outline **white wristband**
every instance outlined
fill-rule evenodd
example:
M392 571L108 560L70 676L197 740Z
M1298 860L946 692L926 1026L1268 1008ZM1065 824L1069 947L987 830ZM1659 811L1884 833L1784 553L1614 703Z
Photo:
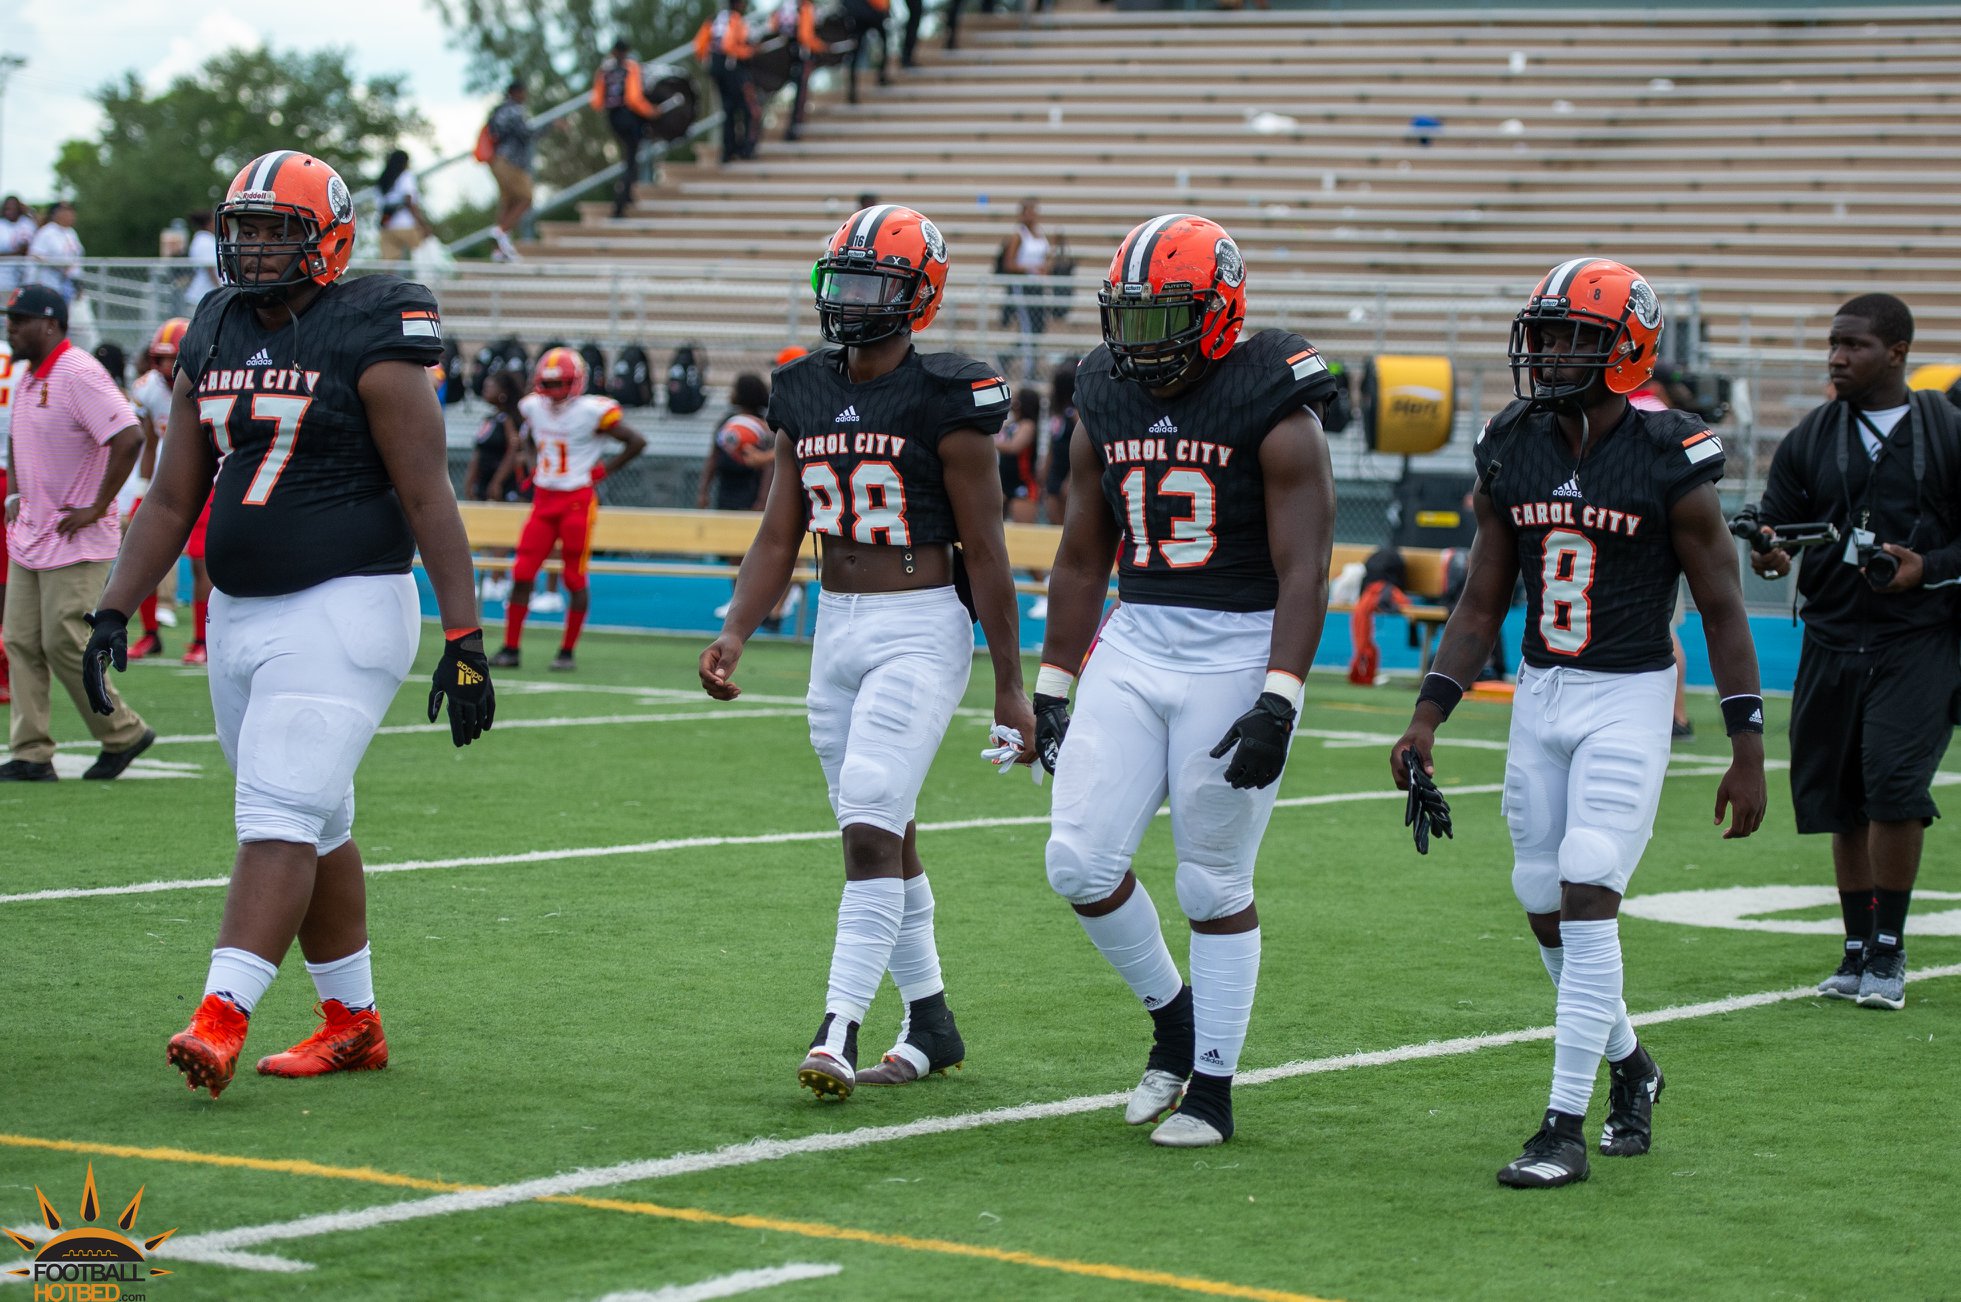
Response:
M1304 692L1304 685L1302 680L1290 673L1271 669L1266 672L1263 688L1263 692L1276 694L1286 700L1298 711Z
M1067 699L1076 677L1057 666L1045 663L1039 667L1034 689L1035 694Z

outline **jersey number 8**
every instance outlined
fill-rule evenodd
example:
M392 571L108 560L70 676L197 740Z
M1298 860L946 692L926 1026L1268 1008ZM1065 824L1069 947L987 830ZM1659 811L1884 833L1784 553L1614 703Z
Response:
M1579 655L1590 639L1590 590L1594 577L1596 546L1586 535L1570 530L1552 530L1544 536L1542 577L1543 585L1539 631L1549 651L1567 655Z
M861 543L903 546L910 545L910 532L905 516L906 497L904 483L893 463L884 461L859 462L850 475L852 527L848 536ZM827 462L813 461L803 466L801 480L808 499L810 532L846 536L843 521L846 503L837 471Z

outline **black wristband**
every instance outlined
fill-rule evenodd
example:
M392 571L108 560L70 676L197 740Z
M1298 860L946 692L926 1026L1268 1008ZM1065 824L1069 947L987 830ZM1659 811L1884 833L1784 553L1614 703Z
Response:
M1443 719L1447 720L1454 709L1463 697L1465 689L1454 680L1440 673L1432 672L1426 675L1421 685L1417 699L1419 705L1427 701L1438 708Z
M1753 694L1742 694L1722 698L1720 703L1725 722L1727 736L1734 736L1740 733L1762 733L1764 729L1763 697Z

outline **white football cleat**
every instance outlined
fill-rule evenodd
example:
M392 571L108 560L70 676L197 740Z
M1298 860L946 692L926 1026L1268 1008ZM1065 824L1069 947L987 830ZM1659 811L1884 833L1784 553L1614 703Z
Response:
M1226 1136L1212 1124L1181 1110L1170 1116L1151 1133L1151 1142L1160 1146L1187 1148L1216 1146L1225 1142Z
M1185 1091L1185 1080L1180 1076L1158 1069L1148 1069L1134 1090L1124 1112L1126 1124L1134 1126L1151 1124L1178 1105Z

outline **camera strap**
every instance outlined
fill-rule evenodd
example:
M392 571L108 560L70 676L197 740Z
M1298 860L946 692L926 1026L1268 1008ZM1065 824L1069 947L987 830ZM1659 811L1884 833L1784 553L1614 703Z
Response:
M1866 414L1847 403L1847 409L1850 414L1836 448L1836 461L1849 524L1854 528L1865 529L1869 524L1871 498L1880 467L1887 453L1897 446L1892 437L1882 433ZM1871 432L1880 444L1879 454L1871 459L1871 471L1856 512L1851 498L1849 481L1850 449L1856 437L1853 426L1855 422ZM1917 535L1922 513L1922 491L1926 469L1926 446L1932 432L1922 430L1919 437L1913 437L1914 414L1910 402L1909 409L1894 428L1896 435L1902 426L1907 427L1915 489L1915 516L1913 530Z

